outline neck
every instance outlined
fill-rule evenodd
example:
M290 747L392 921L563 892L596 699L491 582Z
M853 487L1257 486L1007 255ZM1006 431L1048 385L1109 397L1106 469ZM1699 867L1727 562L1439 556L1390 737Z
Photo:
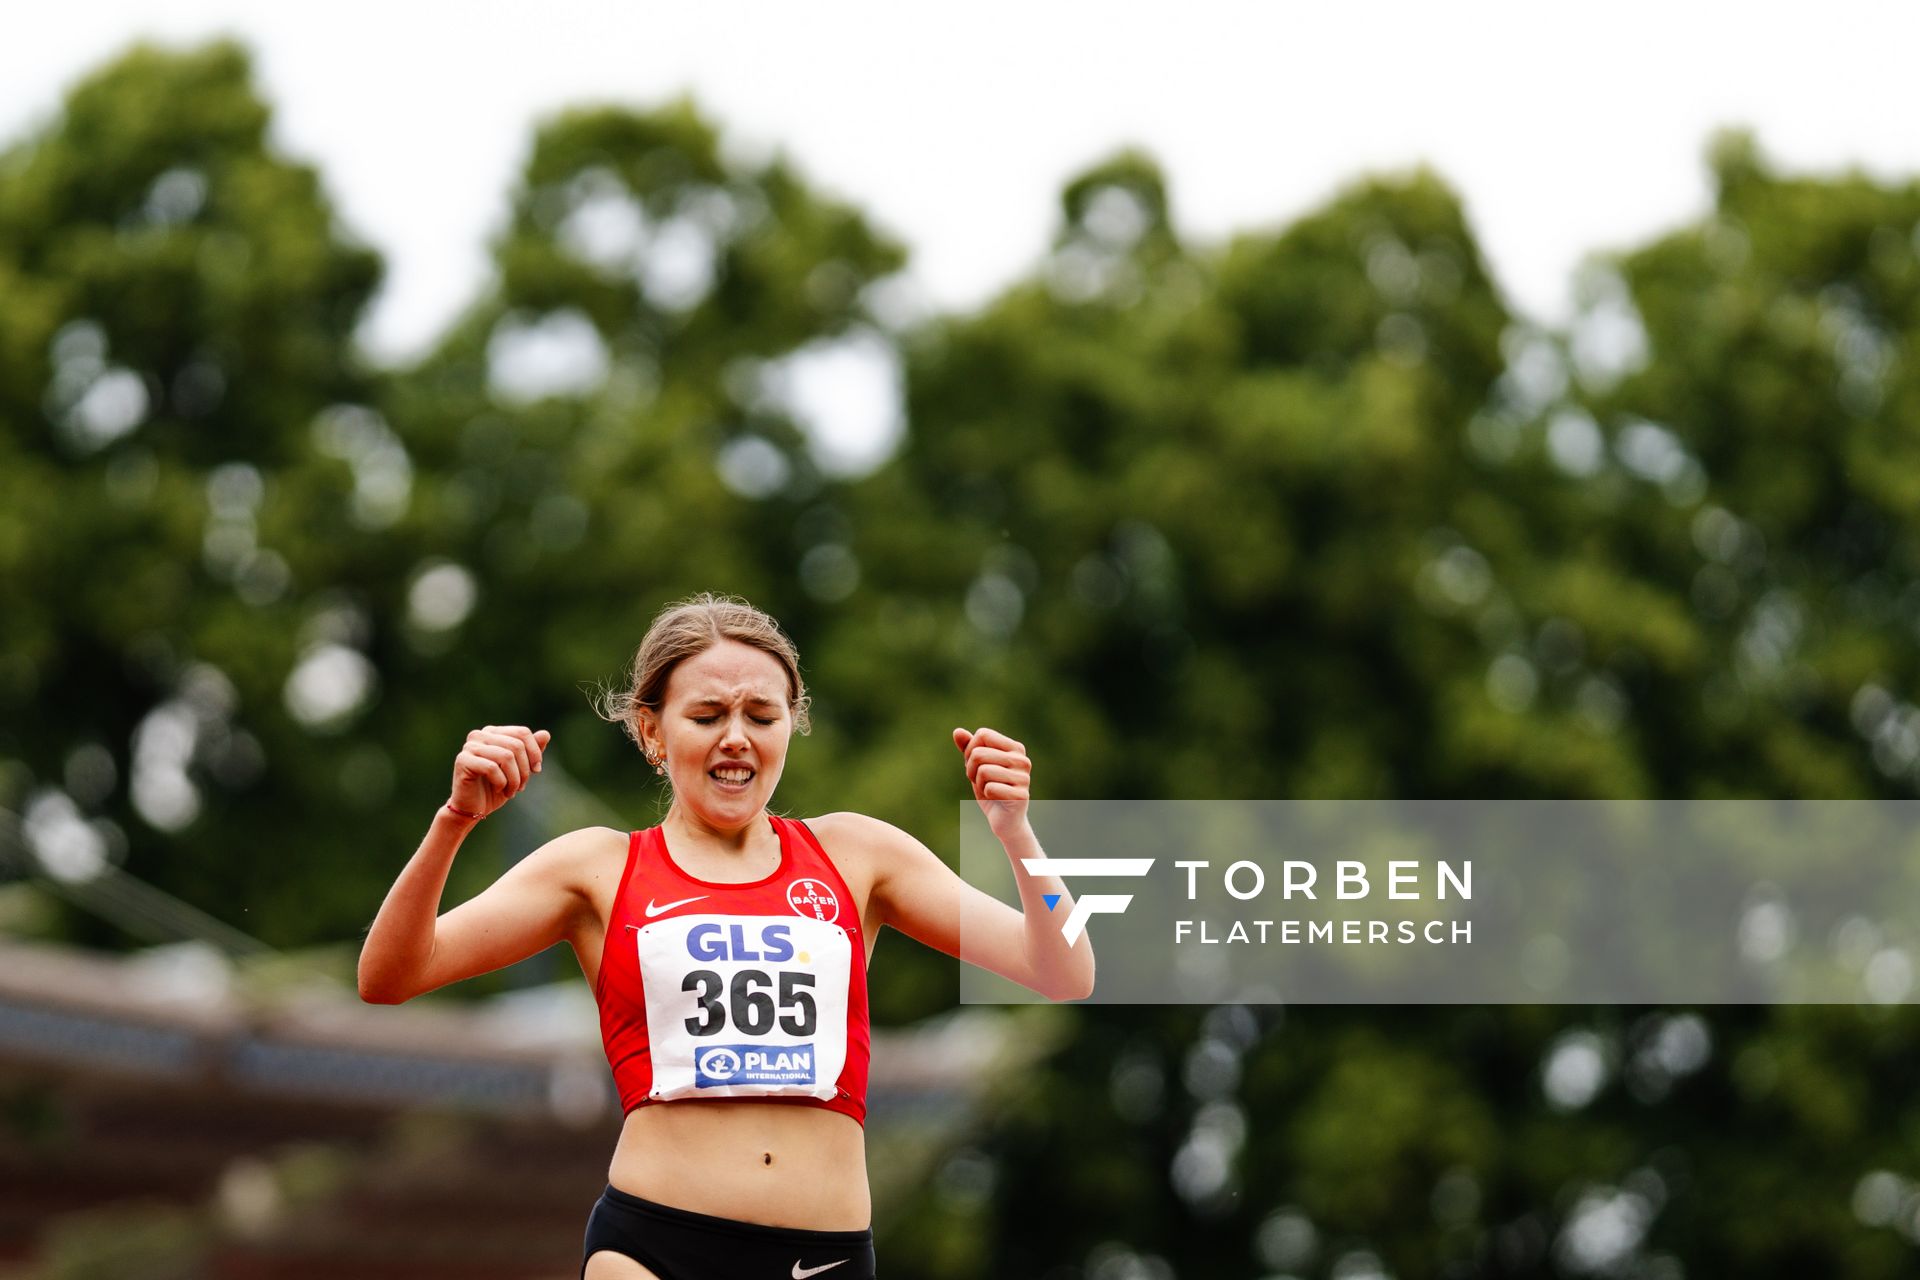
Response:
M702 818L675 799L661 823L663 829L682 838L683 843L689 839L705 844L721 846L734 851L742 851L752 842L759 829L771 826L764 808L737 826L715 824Z

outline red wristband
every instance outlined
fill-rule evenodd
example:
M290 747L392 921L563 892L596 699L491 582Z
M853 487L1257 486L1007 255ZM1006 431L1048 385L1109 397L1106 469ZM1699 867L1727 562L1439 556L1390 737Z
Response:
M476 821L484 819L487 815L481 814L473 814L460 810L449 801L442 805L445 810L461 818Z

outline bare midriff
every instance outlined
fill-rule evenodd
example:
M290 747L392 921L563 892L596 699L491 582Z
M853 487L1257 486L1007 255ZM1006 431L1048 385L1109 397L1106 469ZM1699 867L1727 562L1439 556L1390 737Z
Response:
M657 1203L700 1213L771 1226L824 1231L865 1230L872 1216L861 1125L848 1115L818 1107L748 1101L714 1100L655 1103L628 1112L609 1171L609 1182L618 1189Z

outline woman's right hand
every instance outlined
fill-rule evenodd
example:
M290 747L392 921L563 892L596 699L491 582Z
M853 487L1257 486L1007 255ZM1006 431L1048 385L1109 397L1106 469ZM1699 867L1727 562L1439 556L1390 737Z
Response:
M488 816L521 791L540 769L542 757L551 736L547 730L532 731L523 726L489 726L468 733L465 745L455 760L449 804L455 809L481 817Z

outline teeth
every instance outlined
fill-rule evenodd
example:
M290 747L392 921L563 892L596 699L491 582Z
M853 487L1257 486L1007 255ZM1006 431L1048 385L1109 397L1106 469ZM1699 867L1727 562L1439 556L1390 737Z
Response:
M718 780L737 783L744 782L750 779L752 775L751 771L741 770L715 770L709 772Z

